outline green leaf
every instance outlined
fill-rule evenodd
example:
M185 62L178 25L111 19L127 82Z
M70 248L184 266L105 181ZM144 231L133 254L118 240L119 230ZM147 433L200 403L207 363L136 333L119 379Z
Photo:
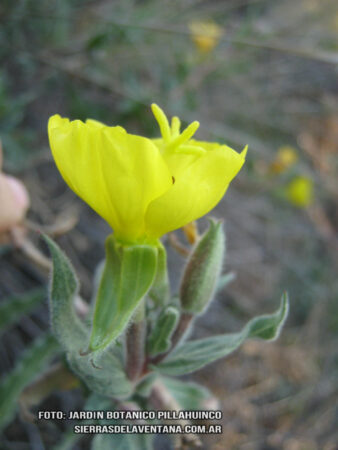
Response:
M148 349L151 356L166 352L170 348L172 335L176 327L179 317L179 313L178 309L171 306L167 307L156 321L148 342Z
M157 247L146 245L135 245L125 246L119 245L111 234L106 241L106 262L101 281L96 301L91 337L89 346L90 350L95 351L104 349L112 343L125 329L135 310L152 285L156 273L157 261Z
M153 435L139 434L99 434L94 437L92 443L91 450L152 450L153 448L152 443L153 439ZM114 425L116 424L114 421Z
M52 327L57 338L66 351L68 360L70 367L85 383L91 390L101 395L119 398L124 398L131 393L132 387L124 372L121 361L111 352L107 352L103 360L101 369L94 367L92 362L91 355L80 355L87 344L90 333L75 313L73 303L78 290L78 284L72 266L66 257L57 245L49 237L44 237L49 247L52 256L53 264L53 270L51 279L50 296L50 308Z
M228 273L221 276L220 277L218 281L217 288L217 292L221 292L226 287L236 278L236 274L233 272L228 272Z
M158 377L158 374L154 372L150 372L138 383L135 390L136 394L146 398L150 396L153 385L155 381Z
M7 299L0 304L0 332L4 332L9 326L20 320L23 315L27 314L31 311L40 303L46 298L46 293L45 289L36 289L32 291L24 294L11 297Z
M173 375L181 375L193 372L218 359L225 357L234 351L248 338L260 338L266 340L273 340L277 338L286 319L288 314L289 303L287 293L282 296L280 308L275 313L268 315L263 315L250 320L241 332L216 336L204 339L196 340L185 343L175 349L164 361L154 368L163 373Z
M161 380L166 387L181 407L182 409L187 410L192 410L205 409L205 405L208 400L213 397L208 389L194 382L187 382L183 381L173 378L165 377L161 377Z
M53 331L58 340L67 352L75 352L84 347L87 339L88 332L84 324L76 314L74 308L74 299L78 292L78 282L74 271L68 259L54 241L45 235L43 237L49 248L52 257L53 265L52 273L50 283L50 290L49 294L51 323Z
M59 442L53 448L53 450L73 450L74 446L84 435L74 433L73 427L76 424L90 424L97 423L97 420L87 419L89 420L84 420L73 422L73 426L65 432L62 436ZM91 394L86 401L83 409L87 411L101 411L111 409L112 405L111 400L102 397L95 394Z
M4 427L10 422L14 415L18 402L18 398L23 389L37 376L60 350L60 348L54 337L49 334L46 334L36 340L26 349L13 370L5 377L1 380L0 389L0 428Z
M154 280L153 284L149 292L149 297L157 304L163 305L167 303L170 297L170 287L168 275L167 264L167 255L165 247L161 243L158 249L158 258L156 276Z

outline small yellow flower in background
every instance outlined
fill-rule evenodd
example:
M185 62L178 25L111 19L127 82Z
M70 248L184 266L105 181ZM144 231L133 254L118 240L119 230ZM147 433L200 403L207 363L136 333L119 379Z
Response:
M302 208L305 208L311 205L313 201L313 182L310 178L303 176L299 176L295 178L288 184L286 192L287 198L292 205Z
M170 125L164 113L157 105L153 104L152 110L159 125L162 137L158 139L151 139L127 133L121 126L110 127L92 120L84 122L78 120L74 121L55 115L49 119L48 130L52 153L59 171L70 188L110 224L119 240L126 242L148 242L155 241L165 233L179 228L209 212L223 197L231 181L240 170L245 160L246 149L240 154L225 145L193 140L192 137L199 126L199 122L194 122L181 132L179 117L173 117Z
M270 166L269 171L274 174L279 174L285 171L294 165L298 160L298 156L297 152L293 147L289 146L283 146L278 149L275 159Z
M211 21L194 21L189 24L190 31L192 40L200 52L205 53L211 52L218 44L223 32L222 28L214 22L210 20Z

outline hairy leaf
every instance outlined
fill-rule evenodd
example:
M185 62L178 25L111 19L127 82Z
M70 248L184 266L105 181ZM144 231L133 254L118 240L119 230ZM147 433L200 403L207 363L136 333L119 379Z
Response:
M170 392L182 409L187 410L192 410L205 409L205 404L208 400L212 398L212 395L208 389L194 382L183 381L173 378L165 377L161 377L161 380L166 387Z
M150 355L154 356L158 354L162 353L166 351L170 348L171 342L171 338L177 324L179 317L179 310L169 305L163 312L157 320L154 326L154 328L149 338L148 345Z
M94 367L90 354L85 355L81 355L88 342L89 336L88 330L75 313L73 305L74 299L78 289L78 284L72 266L66 257L57 245L51 239L44 237L47 243L51 252L53 261L53 271L51 279L50 298L50 307L53 331L61 344L66 351L68 360L70 367L85 383L91 390L101 395L120 398L124 398L130 394L132 387L124 372L121 362L112 352L107 352L102 360L100 369Z
M218 359L225 357L234 351L248 338L260 338L266 340L273 340L277 338L288 314L288 297L285 293L282 297L280 308L273 314L259 316L249 321L241 332L216 336L187 342L178 347L161 363L155 369L163 373L173 375L181 375L193 372Z

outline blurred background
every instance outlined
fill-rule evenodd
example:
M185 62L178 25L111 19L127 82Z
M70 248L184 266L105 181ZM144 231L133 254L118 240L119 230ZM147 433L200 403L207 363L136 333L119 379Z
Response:
M46 129L48 118L55 113L74 119L94 118L110 125L120 124L132 133L155 137L159 131L148 106L157 102L169 116L177 115L186 123L199 119L198 138L226 143L240 152L247 143L249 147L247 162L222 201L211 214L224 219L227 236L226 272L232 271L236 277L217 297L205 316L199 320L194 333L199 336L236 331L252 316L276 310L282 291L288 290L291 302L289 319L280 339L273 344L251 341L230 357L197 373L193 378L210 388L218 399L224 413L223 435L204 438L206 448L241 449L333 450L338 448L337 407L338 339L338 180L338 4L333 0L167 0L157 1L1 0L0 7L0 135L3 148L3 171L21 179L27 187L31 201L23 234L3 243L0 249L0 303L8 305L8 298L22 306L1 321L0 368L2 374L8 373L27 346L50 326L45 298L47 253L35 231L39 229L61 235L58 241L74 264L81 281L81 295L88 300L91 294L93 270L104 255L103 242L110 228L69 190L56 169L49 150ZM49 449L56 445L67 425L63 423L42 423L37 427L17 417L5 430L2 449ZM54 394L43 404L44 409L78 409L82 407L80 394L68 391ZM180 269L186 259L169 248L173 286L178 286ZM83 440L68 448L85 449L89 443ZM188 245L179 231L175 237ZM203 219L198 227L203 231L206 225Z

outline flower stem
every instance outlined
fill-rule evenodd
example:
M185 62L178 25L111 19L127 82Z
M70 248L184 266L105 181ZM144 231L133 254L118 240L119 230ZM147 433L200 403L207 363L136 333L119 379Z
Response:
M145 355L146 324L144 306L144 302L142 301L135 314L133 323L132 323L127 332L126 341L126 371L128 378L132 381L136 381L141 374L144 365Z

